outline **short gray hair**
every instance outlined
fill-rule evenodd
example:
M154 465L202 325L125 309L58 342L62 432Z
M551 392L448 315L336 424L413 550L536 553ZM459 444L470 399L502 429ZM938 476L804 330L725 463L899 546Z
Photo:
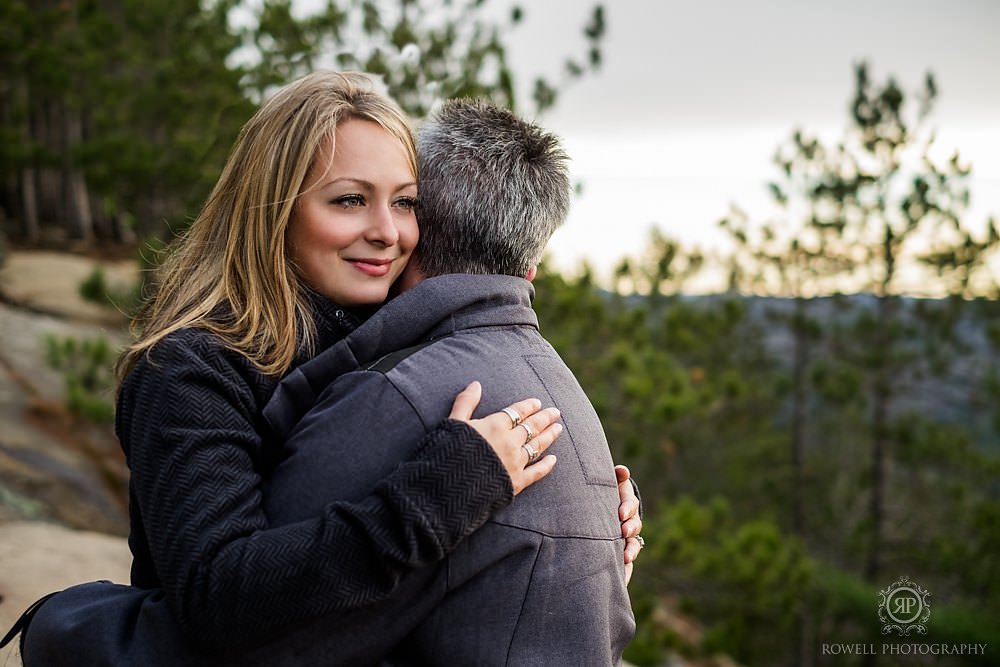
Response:
M420 241L414 257L424 275L433 276L447 273L502 274L523 277L538 263L553 232L565 221L569 209L570 187L566 154L556 136L506 110L475 99L445 102L420 128L417 135Z

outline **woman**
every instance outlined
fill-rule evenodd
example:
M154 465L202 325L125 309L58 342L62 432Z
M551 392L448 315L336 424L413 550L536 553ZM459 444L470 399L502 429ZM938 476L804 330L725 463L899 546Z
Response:
M183 633L208 650L231 650L300 621L373 603L391 592L405 571L437 562L522 489L545 476L556 462L550 455L529 466L522 429L513 429L513 413L529 424L534 451L544 451L559 434L558 412L531 398L513 403L503 412L472 420L480 390L476 382L456 397L450 418L426 435L415 459L402 464L361 503L333 503L312 520L273 528L262 510L259 486L283 455L261 418L261 410L281 376L348 333L385 299L417 242L415 152L408 121L395 104L373 91L370 80L360 74L317 72L280 89L246 124L203 210L161 266L150 297L136 322L136 340L120 357L116 430L130 466L130 547L133 553L132 584L143 589L162 589ZM341 239L339 254L324 256L300 239L307 224ZM358 166L346 179L315 180L314 167L333 158ZM361 119L372 132L353 141L336 142L338 122ZM476 483L451 484L444 462L459 462ZM637 534L639 519L630 519L622 532ZM442 507L463 507L460 516L443 514Z

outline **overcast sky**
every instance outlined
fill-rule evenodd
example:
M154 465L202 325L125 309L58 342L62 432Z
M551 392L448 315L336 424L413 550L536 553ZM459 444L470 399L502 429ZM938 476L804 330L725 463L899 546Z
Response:
M973 202L968 221L979 223L990 213L1000 215L1000 4L994 0L846 0L815 2L806 0L738 1L613 0L605 2L608 29L602 70L564 91L557 108L538 119L562 136L573 159L574 176L583 183L583 194L575 200L569 223L550 244L557 264L567 268L583 257L604 271L621 256L639 254L652 224L685 242L711 246L721 239L715 224L733 201L752 213L766 214L765 180L774 174L769 161L775 147L797 127L836 138L847 122L847 101L853 89L853 63L866 59L876 83L892 74L906 91L916 90L928 70L934 72L940 93L934 116L939 148L958 151L973 167ZM557 72L565 56L580 54L582 39L576 37L594 3L569 0L525 3L525 23L506 37L512 64L525 86L536 74ZM493 0L493 11L503 12L513 2Z

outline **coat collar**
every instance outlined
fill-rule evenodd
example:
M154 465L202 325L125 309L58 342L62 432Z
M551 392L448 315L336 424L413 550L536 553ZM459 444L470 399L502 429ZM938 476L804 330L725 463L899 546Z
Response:
M537 317L531 307L535 292L532 284L524 279L503 275L447 274L426 279L393 299L376 312L364 325L348 336L346 344L351 347L361 364L372 361L387 353L427 340L450 334L457 330L485 326L509 325L538 327Z
M527 326L538 329L537 318L530 305L535 292L530 282L520 278L498 275L449 274L427 279L388 302L342 340L297 367L280 382L263 411L265 419L279 439L286 437L302 415L309 410L325 387L338 376L368 365L388 354L422 342L449 335L455 331L486 326Z

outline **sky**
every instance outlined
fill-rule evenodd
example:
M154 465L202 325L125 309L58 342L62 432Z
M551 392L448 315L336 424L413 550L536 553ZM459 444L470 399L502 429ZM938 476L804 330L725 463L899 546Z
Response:
M583 185L566 224L550 242L551 259L560 269L571 270L584 258L602 275L624 256L639 257L653 226L684 243L708 249L726 246L717 223L735 203L757 219L769 213L766 181L775 175L770 159L776 147L797 127L831 140L841 136L848 120L848 101L853 89L853 63L867 60L873 80L880 83L892 75L907 92L919 89L928 70L935 75L939 96L931 122L938 130L936 145L944 155L956 151L973 166L972 201L966 220L972 227L983 224L990 213L1000 218L1000 37L1000 2L993 0L841 0L832 3L806 0L688 0L609 0L604 3L608 31L603 43L604 64L599 72L569 85L554 109L535 119L561 136L572 159L573 177ZM594 3L573 0L525 3L525 22L505 36L510 62L524 92L536 74L557 74L565 56L580 54L584 42L578 35ZM490 11L502 16L514 2L493 0Z

